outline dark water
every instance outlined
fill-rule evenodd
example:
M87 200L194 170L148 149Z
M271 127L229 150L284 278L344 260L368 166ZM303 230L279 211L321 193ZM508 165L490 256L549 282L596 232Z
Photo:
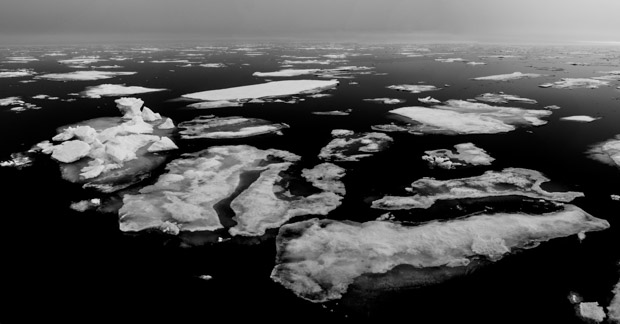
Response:
M32 68L38 73L75 71L56 60L82 55L99 55L103 60L122 54L127 60L98 62L93 66L118 64L138 74L105 80L62 82L41 80L31 83L19 83L32 77L0 79L0 98L18 96L43 108L16 113L0 106L0 161L54 136L57 127L93 118L119 115L112 98L90 99L67 95L97 84L111 83L170 89L166 91L137 95L150 108L179 122L205 114L261 118L290 125L283 136L271 135L233 141L177 140L182 152L194 152L213 145L242 144L290 151L303 157L302 165L310 167L318 163L317 153L331 139L330 132L334 127L369 132L370 126L391 122L387 110L418 103L416 98L430 95L439 100L469 99L485 92L502 91L538 100L538 105L516 104L509 105L538 109L548 105L559 105L543 127L523 128L506 134L455 136L391 133L395 141L389 149L359 162L345 163L347 195L342 206L327 217L360 221L373 220L384 212L368 208L372 200L387 194L403 194L406 186L424 175L444 179L478 175L485 171L519 166L540 171L553 181L548 190L572 190L586 193L573 202L588 212L611 223L609 230L590 234L582 243L575 237L557 239L520 252L452 280L415 289L387 290L366 298L350 297L323 305L310 303L298 298L268 277L274 265L276 229L257 239L235 239L217 244L209 233L182 234L178 237L152 232L134 234L120 233L116 215L93 212L78 213L69 209L70 202L104 196L61 180L56 163L40 157L29 169L0 168L2 212L0 299L0 323L28 323L46 321L83 322L105 319L117 322L137 321L210 322L218 319L287 322L303 320L403 320L422 323L455 321L476 322L581 323L567 297L574 290L586 299L608 305L612 288L618 281L618 233L616 221L620 202L610 200L609 194L620 194L620 169L588 159L584 153L592 145L620 133L620 92L617 86L576 90L542 89L536 85L568 77L600 76L597 71L620 70L620 51L616 48L590 48L586 54L573 53L585 49L573 47L549 48L459 46L428 46L432 52L455 53L408 58L398 54L413 46L385 46L335 45L330 49L299 49L303 45L271 44L258 45L263 56L246 56L244 51L199 49L193 46L162 46L162 51L139 51L136 46L1 48L1 57L31 55L41 60L25 64L1 63L0 69ZM292 105L275 103L209 110L184 109L186 102L174 100L185 93L264 82L250 75L254 72L280 70L281 55L315 56L343 52L371 55L347 57L347 61L326 66L353 65L370 66L383 75L359 75L350 80L344 78L331 97L311 99ZM497 159L492 166L449 171L429 168L420 158L425 150L445 148L471 141ZM490 201L456 210L449 202L432 210L433 214L409 212L395 213L400 221L413 222L457 217L482 210L525 209L524 204L517 202ZM545 74L549 76L505 82L471 81L472 77L517 72ZM437 86L452 85L438 91L416 94L385 89L393 84L416 84L420 82ZM157 59L184 59L201 63L226 63L226 68L180 67L183 63L149 63ZM458 57L488 63L483 66L435 62L434 57ZM560 122L559 117L580 114L603 118L592 123ZM405 104L387 106L361 100L378 97L405 98ZM38 94L78 99L74 102L29 99ZM314 115L310 112L353 109L349 116ZM477 57L508 53L520 56L502 59ZM55 49L68 56L42 56ZM588 62L589 66L571 66L568 61ZM536 70L540 67L560 67L563 71ZM214 277L209 282L197 278L205 273ZM326 67L301 65L294 68Z

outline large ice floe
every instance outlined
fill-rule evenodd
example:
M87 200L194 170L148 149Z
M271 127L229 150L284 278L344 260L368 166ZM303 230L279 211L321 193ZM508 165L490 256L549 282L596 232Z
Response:
M524 98L514 95L506 94L502 92L498 93L485 93L475 97L476 100L485 102L492 103L506 104L510 102L516 102L530 104L535 104L538 102L533 99Z
M336 87L340 81L334 80L285 80L237 87L222 89L204 91L182 95L183 98L206 101L235 101L267 98L284 97L301 94L312 94Z
M362 158L368 157L387 148L393 140L390 136L380 133L373 132L367 133L356 133L350 130L336 129L331 132L334 139L320 150L319 158L328 161L357 161Z
M542 74L516 72L513 72L515 73L496 75L480 77L473 78L472 80L483 81L508 81L526 78L534 78L543 76Z
M584 88L595 89L604 86L609 86L611 82L592 78L562 78L562 80L551 83L547 83L539 85L539 87L544 88L569 89Z
M561 210L541 215L514 213L483 214L449 221L435 221L413 227L409 227L386 221L358 222L314 219L282 226L277 237L276 265L270 277L300 297L313 302L323 302L341 298L357 278L365 274L384 274L398 266L408 266L403 271L419 269L461 269L478 259L496 261L514 250L535 247L536 243L585 232L603 230L609 227L609 222L594 217L574 205L565 205ZM429 276L409 276L399 285L411 288L428 284ZM446 280L445 276L439 276L436 281ZM367 281L374 281L372 276Z
M160 88L149 88L138 86L128 86L117 84L104 84L100 85L89 87L84 91L80 94L84 97L90 98L113 97L118 97L128 95L147 93L153 92L164 91L168 89Z
M615 138L593 145L587 152L588 156L593 159L609 165L620 167L620 135L616 135Z
M279 227L291 218L300 215L325 215L340 205L345 188L339 180L344 174L344 169L330 163L317 165L314 169L303 170L301 175L320 192L305 196L294 196L283 182L281 174L302 158L289 152L274 149L262 150L246 145L238 146L216 146L196 153L186 154L181 158L173 161L166 166L168 172L160 176L155 184L145 187L136 195L124 195L123 206L119 211L120 219L120 230L125 231L138 231L151 228L158 229L174 234L184 231L193 231L216 230L224 227L216 209L218 203L233 196L236 190L245 187L230 203L236 225L228 229L231 235L256 236L264 234L267 229ZM257 179L249 184L247 178L247 174L259 174Z
M417 85L403 84L401 85L392 85L387 87L387 88L400 91L404 91L414 93L418 93L430 91L434 91L442 89L443 88L438 88L433 85Z
M612 292L613 292L614 296L611 301L608 307L607 308L608 313L607 314L610 320L616 322L620 322L620 282L618 282L615 286Z
M69 181L82 184L86 187L93 187L104 192L111 192L121 189L139 181L153 169L165 161L165 157L154 153L178 148L169 137L171 130L160 126L168 121L146 107L142 108L143 101L137 98L121 98L116 100L117 106L124 115L123 117L106 117L89 120L73 125L61 128L53 140L61 143L54 145L47 143L38 144L44 153L51 154L52 158L62 163L61 168L62 177Z
M442 104L431 107L404 107L389 111L392 113L404 117L409 121L415 122L417 124L408 126L409 131L413 133L446 134L450 135L463 134L487 134L508 132L515 130L517 126L539 126L548 123L540 118L551 115L551 111L545 110L535 110L512 107L503 107L493 106L482 103L474 103L462 100L448 100Z
M488 155L486 151L477 147L472 143L462 143L453 146L456 148L456 153L450 150L444 149L425 151L426 155L422 156L422 159L428 162L431 166L435 166L446 169L452 169L463 166L472 165L490 165L495 159Z
M138 72L128 72L106 71L99 71L91 70L87 71L77 71L65 73L56 73L39 75L34 78L43 79L57 81L92 81L96 80L109 79L118 76L124 76L136 74Z
M372 207L377 209L396 210L419 208L430 208L437 200L443 200L508 196L518 196L562 202L568 202L585 195L580 192L548 192L541 188L542 183L550 180L538 171L520 168L507 168L501 171L488 171L481 175L467 178L444 180L438 180L433 178L425 177L415 181L408 190L415 194L408 196L386 196L373 202Z
M192 120L183 122L176 125L181 129L179 133L183 139L193 139L202 138L215 139L240 138L254 136L264 134L280 132L283 128L288 128L288 125L280 123L273 123L263 119L239 117L235 116L231 117L200 116Z
M190 104L187 106L188 108L201 109L213 109L218 108L235 107L239 107L243 106L243 102L233 101L222 100L218 101L209 101L201 102Z
M591 122L600 119L600 118L593 117L585 115L574 115L576 116L571 116L561 117L560 120L570 121L583 122Z

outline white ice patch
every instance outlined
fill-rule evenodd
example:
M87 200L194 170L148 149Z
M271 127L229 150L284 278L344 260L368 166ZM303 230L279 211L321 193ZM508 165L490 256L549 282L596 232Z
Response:
M90 81L108 79L118 76L123 76L136 74L138 72L123 72L101 71L90 70L88 71L77 71L65 73L61 73L45 74L34 77L38 79L43 79L55 81Z
M569 116L560 118L560 120L572 121L581 122L591 122L599 119L601 118L590 117L592 116L580 115L577 115L573 116Z
M183 95L184 98L207 101L223 101L221 100L231 101L246 100L263 98L284 97L300 94L310 94L319 92L336 87L340 81L334 80L287 80L285 81L278 81L252 85L192 93Z
M385 104L397 104L405 102L406 101L402 99L388 98L384 98L386 97L382 98L378 98L366 99L362 99L365 101L380 103Z
M282 70L273 72L255 72L251 75L258 77L293 77L297 76L313 74L321 70L319 69L286 69Z
M480 95L475 98L476 100L485 102L494 103L506 104L512 101L515 102L530 104L535 104L538 102L533 99L523 98L516 95L512 95L501 92L499 93L485 93Z
M598 88L602 86L610 86L610 81L599 80L591 78L562 78L561 80L553 83L547 83L539 85L539 87L544 88L568 89L583 88L594 89Z
M441 149L439 150L425 151L426 155L421 158L428 162L432 166L437 166L446 169L452 169L459 166L472 165L490 165L495 159L488 155L486 151L477 147L472 143L464 143L455 145L456 153L449 150Z
M209 101L194 103L187 106L187 107L191 108L200 109L212 109L216 108L235 107L239 107L243 106L243 102L233 101L222 100L218 101Z
M508 81L521 79L526 78L534 78L543 76L544 75L531 73L513 72L515 73L496 75L474 78L471 80L484 81Z
M418 98L418 101L423 103L430 104L437 104L441 103L441 101L433 98L430 96L429 96L422 98Z
M4 70L0 70L0 78L12 78L23 77L32 76L36 74L33 70L27 69L7 70L2 69Z
M101 85L89 87L84 91L80 94L84 97L91 98L99 98L108 96L112 97L145 93L164 91L168 89L160 88L149 88L138 86L128 86L116 84L103 84Z
M370 157L374 153L379 152L387 148L394 139L382 133L371 132L373 133L356 133L350 130L336 129L332 131L333 140L320 150L319 158L328 161L358 161L362 158Z
M392 85L387 87L387 88L395 90L404 91L414 93L419 93L423 92L440 90L442 88L438 88L433 85L414 85L405 84L401 85Z

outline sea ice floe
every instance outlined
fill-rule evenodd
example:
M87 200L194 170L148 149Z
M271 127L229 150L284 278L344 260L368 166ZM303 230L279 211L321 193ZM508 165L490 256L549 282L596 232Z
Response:
M71 203L70 208L76 211L80 212L84 212L90 209L92 209L96 207L99 207L102 201L98 198L94 198L89 200L84 200L77 202Z
M319 71L321 70L319 69L285 69L280 71L272 72L255 72L251 75L261 77L292 77L304 75L314 74Z
M445 149L426 151L422 159L428 162L432 166L437 166L446 169L451 169L462 166L471 165L490 165L495 159L488 155L486 151L477 147L472 143L461 143L454 146L456 150L456 153L450 150Z
M461 62L465 62L468 61L462 58L436 58L435 61L447 63Z
M226 67L226 65L222 63L207 63L203 64L199 64L200 67L213 68L222 68Z
M581 302L578 306L580 316L586 319L592 320L599 323L605 320L606 316L604 309L598 305L598 302Z
M75 66L86 67L87 65L103 61L99 56L79 56L81 57L76 57L69 59L61 60L57 61L62 64L70 65Z
M32 165L33 160L32 159L31 155L30 155L26 153L12 153L9 160L0 161L0 167L11 167L19 169Z
M288 128L288 125L280 123L273 123L266 120L255 118L235 117L237 116L229 117L200 116L190 121L186 121L182 122L177 125L181 130L179 133L183 139L195 139L200 138L215 139L240 138L272 133L278 133L283 129Z
M350 109L346 109L348 110L342 110L322 111L318 111L312 112L312 114L319 115L341 116L345 116L349 115L352 110Z
M517 95L512 95L501 92L499 93L485 93L475 97L476 100L485 102L494 103L506 104L512 101L522 103L532 104L536 104L538 102L533 99L523 98Z
M544 110L535 110L512 107L501 107L493 106L482 103L474 103L462 100L449 100L440 105L436 105L430 108L426 107L404 107L389 111L416 123L408 127L409 131L413 133L446 134L450 135L463 134L488 134L514 131L517 125L530 126L539 126L548 123L540 118L550 116L552 111Z
M59 98L60 97L56 97L43 94L39 94L41 95L36 95L31 97L32 99L43 100L58 100Z
M0 106L7 106L22 105L25 103L22 99L21 101L21 97L15 96L11 96L13 97L9 97L0 99Z
M357 161L362 158L368 157L387 148L393 141L391 137L381 133L372 132L368 133L356 133L350 130L336 129L331 132L334 139L320 150L319 158L328 161Z
M123 199L123 207L119 210L121 231L138 231L151 228L157 228L177 235L181 231L194 231L217 230L223 227L215 205L232 196L240 185L246 187L230 204L235 216L236 225L229 229L231 235L255 236L264 234L266 229L279 227L291 218L300 215L324 215L339 206L342 196L334 192L342 193L344 189L336 183L345 173L335 165L320 165L313 169L303 171L309 182L322 191L308 196L294 196L283 186L281 173L286 171L301 157L288 152L274 149L262 150L247 145L211 147L198 153L187 154L167 165L167 173L161 175L155 184L145 187L136 195L125 195ZM258 179L248 184L244 178L251 173L259 174Z
M517 72L513 72L515 73L496 75L474 78L471 80L486 81L484 80L493 81L507 81L520 79L525 78L534 78L544 76L541 74L527 73Z
M101 71L90 70L86 71L77 71L65 73L60 73L44 74L34 77L38 79L43 79L57 81L92 81L96 80L109 79L118 76L123 76L136 74L138 72L127 72L105 71Z
M187 106L187 107L191 108L200 109L212 109L216 108L235 107L239 107L243 106L243 103L238 101L233 101L221 100L219 101L209 101L194 103Z
M284 60L281 64L288 65L299 65L303 64L312 65L326 65L331 64L335 62L334 60L328 60L330 59L326 60Z
M284 97L301 94L312 94L336 87L340 81L336 80L285 80L237 87L199 92L183 95L184 98L207 101L234 101L264 98Z
M465 64L474 66L481 65L486 65L486 63L484 62L479 62L472 61L468 62Z
M573 116L561 117L560 120L572 121L581 122L591 122L599 119L601 118L597 118L585 115L577 115Z
M33 70L29 69L22 69L12 70L0 69L0 78L8 78L23 77L32 76L36 74Z
M422 98L418 98L418 101L423 103L430 104L437 104L441 103L441 101L436 99L429 96Z
M481 175L467 178L444 180L437 180L433 178L425 177L415 181L408 190L416 194L409 196L386 196L373 202L371 207L379 209L395 210L419 208L429 208L438 200L445 200L508 196L522 196L531 198L562 202L568 202L585 195L580 192L548 192L541 188L542 183L550 180L538 171L520 168L507 168L501 171L488 171Z
M595 89L604 86L608 86L611 84L607 81L594 79L595 78L562 78L561 80L553 83L547 83L539 85L539 87L544 88L568 89L583 88Z
M401 85L392 85L387 87L387 88L395 90L404 91L414 93L419 93L429 91L434 91L442 89L443 88L438 88L433 85L415 85L403 84Z
M402 99L388 98L374 98L370 99L362 99L365 101L380 103L385 104L397 104L405 102L406 101Z
M620 135L616 135L615 138L594 145L586 152L590 158L591 158L609 165L620 167Z
M590 215L576 206L566 204L561 210L541 215L513 213L482 214L449 221L435 221L412 227L408 227L387 221L372 221L364 223L345 221L311 219L281 227L276 242L277 246L276 265L272 271L271 278L302 298L314 302L323 302L341 298L355 279L365 274L383 274L400 265L407 265L414 268L463 268L475 259L499 260L513 250L536 247L537 243L585 232L603 230L609 227L609 222ZM415 276L408 276L406 287L417 287L428 283L429 277L423 276L417 282ZM445 276L439 276L435 281L445 280Z
M31 56L17 56L15 57L6 57L6 60L8 61L3 61L3 63L27 63L35 61L38 61L38 59Z
M612 292L614 295L608 307L607 308L608 313L607 314L610 320L616 322L620 322L620 282L618 282L613 289Z
M80 94L84 97L91 98L99 98L109 96L113 97L120 96L138 94L153 92L164 91L168 89L160 88L149 88L138 86L127 86L119 84L103 84L100 85L89 87L84 91Z
M38 145L42 152L61 162L61 171L63 178L71 182L83 184L88 187L93 187L105 192L112 192L128 186L138 181L146 174L165 161L165 157L151 153L175 149L176 145L167 137L171 131L153 127L163 124L161 118L145 123L141 110L142 100L135 98L122 98L117 100L117 108L126 115L122 118L118 117L107 117L88 120L75 125L61 128L53 140L63 142L57 145L47 144Z

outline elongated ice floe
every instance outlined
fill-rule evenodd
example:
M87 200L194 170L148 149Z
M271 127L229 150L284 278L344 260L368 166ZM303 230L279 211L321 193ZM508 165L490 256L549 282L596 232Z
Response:
M611 82L589 78L562 78L561 80L553 83L547 83L539 85L539 87L544 88L568 89L581 88L585 88L594 89L598 88L602 86L609 86Z
M129 95L163 91L168 90L161 88L149 88L138 86L128 86L117 84L103 84L100 85L89 87L84 91L80 94L84 97L91 98L112 97Z
M87 71L77 71L65 73L60 73L44 74L34 77L38 79L43 79L57 81L92 81L96 80L109 79L118 76L123 76L136 74L138 72L127 72L105 71L100 71L91 70Z
M364 101L380 103L385 104L397 104L405 102L406 101L402 99L390 98L383 97L381 98L375 98L367 99L363 99Z
M485 93L475 97L476 100L485 102L506 104L511 101L530 104L535 104L538 102L533 99L524 98L514 95L506 94L501 92L499 93Z
M239 107L243 106L243 102L233 101L222 100L220 101L209 101L194 103L187 106L187 107L191 108L200 109L213 109L218 108L235 107Z
M418 208L429 208L438 200L508 196L520 196L562 202L568 202L585 195L580 192L548 192L541 188L542 183L550 180L538 171L520 168L507 168L501 171L488 171L481 175L468 178L445 180L437 180L433 178L425 177L413 182L409 190L416 194L409 196L386 196L372 203L372 208L391 210L396 210Z
M63 178L69 181L106 192L111 192L121 189L138 181L146 174L165 161L165 157L151 153L177 149L176 145L167 137L172 130L156 127L165 122L160 118L149 118L148 123L143 119L144 111L148 109L147 117L159 116L146 107L140 112L143 101L137 98L122 98L116 100L117 106L124 115L123 117L107 117L88 120L74 125L61 128L53 140L62 143L55 145L40 145L43 153L51 154L52 158L62 163L60 167Z
M320 150L319 158L328 161L357 161L362 158L369 157L374 153L379 152L387 148L393 140L390 136L380 133L373 132L369 133L356 133L350 130L336 129L331 132L334 139Z
M588 156L593 159L609 165L620 167L620 135L616 135L615 138L594 145L586 152Z
M572 121L581 122L591 122L599 119L601 118L597 118L585 115L577 115L573 116L561 117L560 120Z
M31 76L36 74L33 70L29 69L25 69L9 70L1 69L0 72L0 78L11 78L24 77Z
M245 86L199 92L183 95L184 98L207 101L233 101L266 98L283 97L301 94L312 94L336 87L340 81L334 80L285 80Z
M364 274L382 274L400 265L408 265L415 268L454 268L467 266L472 260L485 259L496 261L514 250L534 247L536 243L586 232L603 230L609 227L609 222L590 215L576 206L566 204L562 210L541 215L532 215L517 213L484 214L442 222L436 221L413 227L408 227L386 221L372 221L363 223L313 219L283 226L280 230L277 239L276 265L271 274L271 278L302 298L314 302L323 302L341 298L355 279ZM423 275L419 280L410 275L406 287L422 286L430 279ZM436 281L446 280L444 276Z
M321 70L319 69L286 69L282 70L273 72L255 72L251 75L261 77L291 77L305 75L313 74Z
M400 85L392 85L387 87L387 88L395 90L404 91L414 93L419 93L423 92L440 90L442 88L438 88L433 85L417 85L404 84Z
M99 56L79 56L81 57L76 57L69 59L59 60L58 62L62 64L73 65L79 65L83 66L103 61Z
M436 58L435 61L446 63L463 62L465 62L468 61L462 58Z
M240 138L278 132L283 129L288 128L288 125L279 123L273 123L266 120L255 118L235 117L237 116L227 117L200 116L190 121L183 121L176 126L182 130L179 133L183 139L193 139L202 138L215 139Z
M544 110L534 110L511 107L501 107L493 106L482 103L474 103L462 100L448 100L441 105L437 105L430 108L424 107L404 107L389 111L418 123L409 127L409 131L413 133L446 134L450 135L463 134L488 134L508 132L515 130L517 126L539 126L548 123L540 118L551 115L552 111Z
M437 104L441 103L441 101L431 97L432 96L428 96L423 98L418 98L418 101L423 103L430 104Z
M428 162L432 166L437 166L446 169L451 169L462 166L471 165L490 165L495 159L488 155L486 151L476 146L472 143L462 143L460 144L454 145L456 152L445 149L426 151L422 159Z
M525 78L534 78L544 76L541 74L528 73L516 72L512 72L514 73L506 74L496 75L480 77L473 78L472 80L483 81L507 81L520 79Z
M324 215L339 206L345 188L337 182L344 174L344 170L332 164L318 166L313 169L302 171L309 182L322 191L308 196L294 196L281 185L282 178L280 174L288 170L301 157L288 152L274 149L262 150L246 145L213 147L196 153L186 154L181 158L173 161L166 166L168 172L160 176L156 183L141 189L138 195L125 195L123 199L123 207L119 210L121 231L138 231L151 228L159 229L176 235L181 231L193 231L216 230L223 227L215 205L231 196L240 186L245 188L230 203L237 224L229 229L231 235L255 236L264 234L265 230L278 227L293 217L306 214ZM259 177L248 185L246 174L259 173Z

